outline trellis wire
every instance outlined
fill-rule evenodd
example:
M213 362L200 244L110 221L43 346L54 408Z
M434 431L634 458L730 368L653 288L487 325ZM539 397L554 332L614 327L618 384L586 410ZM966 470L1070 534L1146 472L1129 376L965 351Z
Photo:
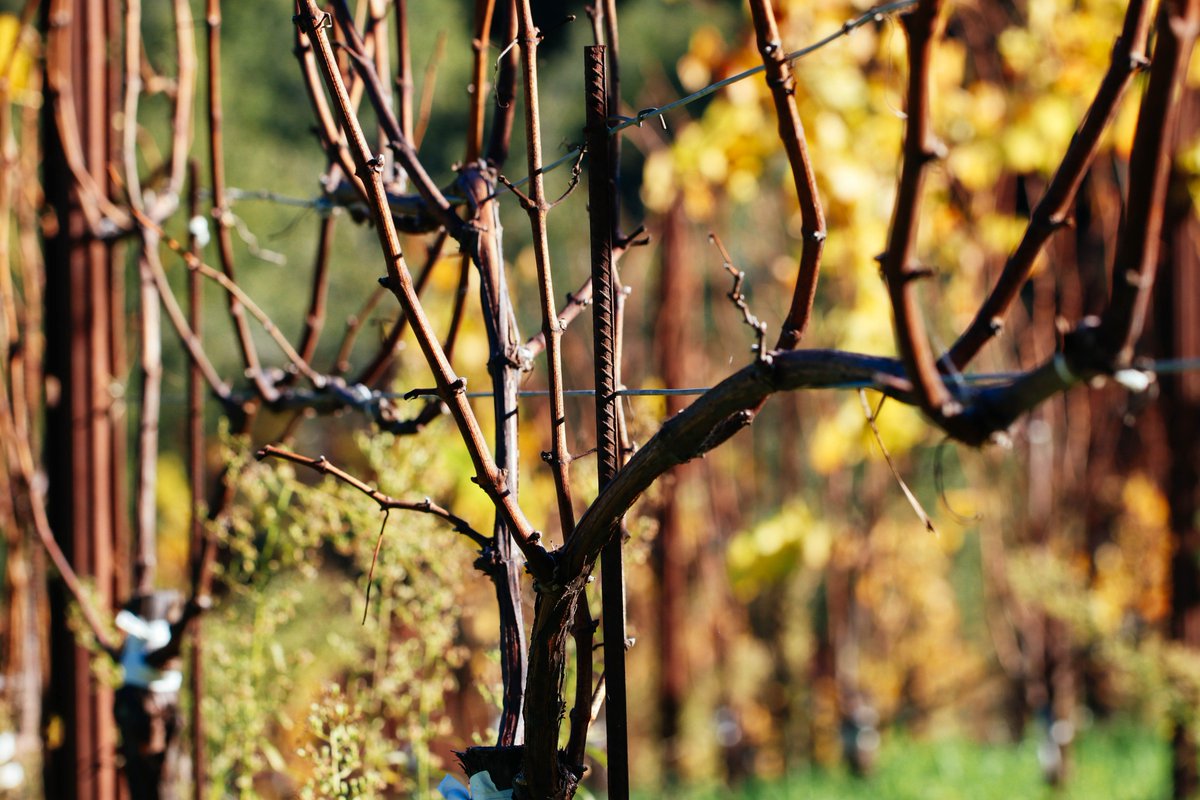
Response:
M609 128L609 135L613 135L630 127L639 126L646 120L660 118L667 112L687 106L721 89L765 71L765 65L759 65L706 86L695 92L660 107L645 109L633 117L624 119L616 125ZM846 22L836 31L809 45L788 53L787 58L790 63L819 50L871 21L881 21L886 17L914 5L918 0L900 0L879 5ZM563 156L542 169L542 175L574 160L579 154L581 148L575 147ZM521 186L529 180L529 176L512 182L513 186Z
M1200 358L1183 358L1139 363L1131 369L1137 372L1156 376L1200 371ZM699 396L716 387L703 386L676 388L621 388L613 396L630 397ZM362 392L357 404L367 405L380 400L434 398L438 396L434 389L403 392L383 392L347 387L347 393ZM973 386L999 385L1022 377L1027 373L1015 372L997 372L960 375L955 378L958 383ZM879 382L860 380L808 387L813 390L842 390L881 389ZM534 389L518 391L518 397L531 399L549 396L547 390ZM594 397L594 389L564 389L563 395L573 397ZM467 392L466 396L471 399L488 399L493 395L490 391ZM163 397L163 402L174 404L183 402L182 396L171 395ZM136 401L127 397L124 402L128 405L136 405ZM240 398L235 395L232 399L236 401Z
M692 104L728 86L763 72L765 67L760 65L708 85L693 93L673 101L663 106L645 109L609 128L609 135L613 135L630 127L639 126L647 120L660 118L666 113ZM879 21L916 4L917 0L898 0L876 6L844 23L837 30L806 46L788 53L787 58L792 62L811 54L836 41L870 22ZM265 191L242 190L231 188L227 193L230 200L260 200L288 205L313 208L327 212L333 208L328 199L303 200ZM544 166L539 173L544 175L574 160L579 156L581 148L577 146L558 159ZM530 180L529 176L510 182L513 187L523 186ZM453 202L458 199L447 196Z
M1200 358L1187 359L1170 359L1138 364L1131 368L1136 371L1153 375L1172 374L1200 371ZM613 396L627 397L699 396L715 387L618 389ZM961 375L956 378L959 382L974 386L984 386L1009 382L1025 376L1023 372L998 372ZM843 390L875 389L880 387L876 381L858 380L811 387L812 389ZM373 395L381 399L409 399L437 397L437 392L431 389L427 391L393 392L380 392ZM564 396L592 397L596 392L592 389L565 389ZM548 396L547 390L522 390L517 394L524 399ZM473 399L491 398L491 392L467 392L467 397Z

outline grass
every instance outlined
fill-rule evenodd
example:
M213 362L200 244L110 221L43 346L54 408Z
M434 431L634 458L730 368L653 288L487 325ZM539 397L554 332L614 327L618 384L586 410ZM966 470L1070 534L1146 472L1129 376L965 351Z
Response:
M1071 779L1059 792L1044 784L1037 761L1037 743L1034 739L1016 745L984 745L964 739L920 741L898 735L886 738L877 767L870 778L858 779L843 771L810 769L774 782L753 782L732 790L726 787L698 787L670 791L670 797L688 800L792 800L843 800L847 798L870 798L874 800L1094 800L1157 800L1169 796L1169 752L1165 741L1152 730L1129 723L1108 723L1085 732L1076 743ZM639 794L642 800L663 794Z

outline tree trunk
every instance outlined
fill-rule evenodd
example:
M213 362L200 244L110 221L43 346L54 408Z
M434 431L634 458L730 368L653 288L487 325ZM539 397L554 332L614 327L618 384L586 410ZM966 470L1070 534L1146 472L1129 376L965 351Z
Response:
M47 204L54 212L54 222L45 230L46 296L46 377L48 396L45 461L48 475L48 503L52 528L77 573L91 580L99 607L111 609L119 574L114 555L125 529L119 486L124 475L123 438L113 387L121 360L120 341L123 336L115 321L123 315L122 272L112 244L94 236L86 218L79 184L68 166L56 104L71 104L78 125L79 155L98 191L108 192L106 169L110 154L111 86L106 47L114 21L102 0L73 0L47 24L70 27L70 45L54 52L47 71L60 70L73 89L71 98L60 95L57 83L46 80L44 184ZM106 799L117 797L116 746L112 691L92 676L88 651L78 645L66 622L68 598L57 584L51 592L51 652L50 683L45 710L48 735L45 780L46 796Z
M1176 642L1200 650L1200 533L1196 524L1200 498L1200 372L1185 372L1175 375L1160 375L1162 420L1169 433L1165 438L1168 454L1163 488L1170 507L1170 522L1174 546L1171 571L1172 605L1170 615L1170 635ZM1184 177L1175 175L1166 220L1164 256L1156 292L1156 356L1165 359L1194 359L1200 356L1200 259L1194 244L1200 234L1200 225L1194 215ZM1172 741L1173 798L1200 797L1200 756L1192 719L1175 720ZM1184 97L1180 141L1190 141L1200 126L1200 94L1190 90Z
M662 503L657 512L659 528L655 546L655 565L659 590L658 617L659 641L659 705L660 733L663 746L663 768L668 784L676 779L679 760L679 721L687 688L688 672L683 632L686 626L682 612L686 602L687 582L687 561L682 540L684 529L680 499L690 466L681 465L672 470ZM654 340L656 365L666 388L685 388L692 379L689 317L698 300L698 288L690 270L685 216L680 200L669 211L663 228L657 318ZM666 400L668 418L685 406L679 397L669 396Z

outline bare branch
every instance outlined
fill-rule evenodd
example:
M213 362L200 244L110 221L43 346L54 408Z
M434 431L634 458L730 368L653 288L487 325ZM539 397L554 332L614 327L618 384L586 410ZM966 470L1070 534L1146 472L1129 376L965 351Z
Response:
M1111 299L1101 321L1100 337L1114 366L1128 366L1143 327L1157 268L1169 172L1172 158L1171 139L1179 117L1181 90L1200 27L1200 0L1169 0L1160 10L1155 47L1148 86L1143 97L1130 158L1129 194L1113 265Z
M430 514L452 526L455 531L466 537L483 550L491 545L490 539L477 531L466 521L428 498L418 501L403 501L381 492L334 465L323 457L312 458L271 445L267 445L256 452L256 458L261 461L267 458L277 458L301 465L346 484L366 495L384 511L395 509Z
M878 415L887 397L881 397L879 405L872 411L865 390L859 389L858 394L865 417L875 439L883 455L889 469L915 513L922 522L928 532L937 533L928 514L902 477L893 460L891 455L884 442L877 424Z
M172 98L174 111L171 126L171 147L168 162L168 177L165 190L161 195L162 206L153 210L152 217L163 220L176 205L187 175L192 134L195 88L197 72L197 58L195 42L195 26L190 3L186 0L173 0L173 7L176 41L176 65L175 90Z
M212 197L212 213L216 226L219 260L224 277L232 284L235 280L232 239L229 231L230 217L225 190L224 153L220 32L222 21L220 0L207 0L208 96L209 152ZM245 368L261 397L269 402L278 398L278 391L267 379L259 362L257 351L243 309L244 300L230 291L227 295L227 309L235 328Z
M536 204L529 196L522 192L518 186L502 174L498 174L497 179L517 197L522 207L527 211L536 208ZM583 152L581 148L580 155L582 156Z
M422 142L427 131L432 114L432 107L439 69L445 55L446 32L440 31L436 40L433 52L426 64L415 129L412 141L414 147L419 147Z
M305 326L297 349L304 362L311 362L322 330L324 326L329 275L329 269L337 217L331 214L325 216L321 222L313 273L311 294L309 308L305 320Z
M401 312L389 331L369 365L362 370L355 382L368 386L373 386L379 382L393 362L398 351L400 342L408 325L408 316ZM416 294L419 298L432 275L434 269L441 257L448 235L442 230L427 250L425 262L415 284Z
M143 250L139 263L140 286L141 352L142 388L139 412L136 502L136 556L134 562L134 591L139 596L149 595L154 590L157 559L157 472L162 380L162 339L158 294L154 270L149 263L149 253L157 248L154 234L146 231L143 235Z
M437 382L439 393L453 415L476 470L476 481L503 513L535 576L546 574L550 565L550 555L536 543L538 538L512 493L505 491L503 476L490 455L477 420L465 397L465 382L455 375L431 327L413 287L387 203L378 169L378 162L371 156L361 129L350 108L349 97L340 76L324 24L327 18L313 0L300 0L302 11L297 18L316 45L318 59L325 82L334 98L339 121L349 138L359 176L367 187L371 200L372 213L387 265L389 288L396 295L410 322L417 340Z
M1037 257L1053 233L1065 225L1077 192L1100 147L1101 136L1111 123L1132 76L1147 63L1144 55L1150 14L1150 4L1144 0L1131 0L1127 9L1123 29L1114 46L1110 65L1058 168L1031 215L1029 223L1019 245L1009 257L1001 274L969 326L954 344L946 356L955 369L963 369L986 343L1001 331L1005 314L1032 273Z
M46 504L45 478L37 469L28 436L16 435L13 412L6 391L0 391L0 437L7 452L9 472L19 487L18 495L25 500L23 512L79 609L84 620L100 647L112 658L117 659L120 643L110 635L109 630L56 539L47 515Z
M515 98L518 55L515 45L518 24L516 6L516 0L501 0L500 12L493 27L503 20L505 24L502 41L507 45L498 60L496 83L496 106L486 158L491 165L498 168L507 161L511 145L511 136L515 114Z
M881 269L886 282L895 320L896 339L907 374L914 384L921 406L941 424L961 411L942 381L924 329L916 292L916 280L928 273L914 263L917 232L920 221L924 179L929 163L938 156L938 147L931 130L929 107L929 65L942 0L921 0L916 9L901 18L907 39L909 67L903 163L887 248L881 260Z
M367 0L368 18L364 32L364 37L368 49L374 60L374 70L380 78L380 102L389 109L394 109L394 100L391 82L385 79L391 72L390 54L388 47L388 36L387 16L390 0ZM384 152L388 135L382 125L379 128L379 152ZM384 172L389 183L395 179L396 175L395 165L393 161Z
M576 292L567 295L567 301L557 319L559 331L565 332L569 324L592 304L592 287L590 275ZM546 346L546 336L544 331L540 331L535 335L529 338L523 345L523 355L528 361L544 351Z
M741 290L745 277L745 273L735 267L728 252L718 236L710 231L709 240L718 250L723 260L723 267L733 278L733 285L727 296L741 313L745 324L755 331L756 337L756 343L753 348L755 353L761 358L766 358L765 343L766 323L761 321L751 312L748 304Z
M593 662L594 638L597 624L592 618L586 593L581 593L571 628L571 633L575 645L576 681L575 696L570 713L570 734L564 751L569 764L584 764L588 732L597 715L592 712L592 687L594 668Z
M414 135L413 94L414 87L412 74L411 49L409 38L408 4L407 0L395 0L396 14L397 70L395 82L399 94L398 119L402 133L410 141L418 142Z
M472 78L468 90L470 101L468 108L466 164L473 163L481 157L483 145L485 109L488 92L487 79L489 62L488 53L489 36L496 0L475 0L474 29L472 42L473 60Z
M529 0L522 0L517 4L519 37L521 45L521 64L525 97L525 121L528 169L531 176L528 212L531 227L538 282L542 333L547 344L548 372L550 402L552 470L557 500L559 519L564 539L568 539L575 524L569 477L569 451L566 435L566 416L563 392L561 336L555 304L550 262L547 223L548 207L542 173L542 148L537 66L537 52L539 33L534 25Z
M219 284L233 300L250 312L275 342L294 367L314 385L319 388L325 385L328 379L313 370L256 302L224 272L216 270L197 258L190 250L186 249L175 239L167 235L156 223L134 207L134 218L146 229L153 231L166 246L180 256L189 270L196 271ZM271 395L276 401L279 397L279 391L271 385Z
M73 71L71 42L76 21L70 4L62 0L55 0L50 3L48 32L46 38L46 60L47 92L53 111L63 153L77 186L80 206L93 234L99 237L114 237L129 229L131 221L127 212L109 200L105 191L91 171L100 165L88 165L81 143L79 121L76 115L75 87L71 78Z
M470 258L478 268L480 280L480 309L489 347L488 370L492 386L492 400L495 429L495 456L509 491L515 493L519 485L519 364L513 352L519 339L503 256L498 201L495 196L495 170L477 159L462 170L460 180L473 212L470 222L477 234ZM521 598L521 564L505 522L498 513L493 529L495 553L491 572L500 614L500 653L503 694L497 738L498 746L518 745L524 738L522 715L526 681L526 644ZM464 255L463 262L464 277L469 266ZM456 312L461 315L461 305L456 303Z
M751 423L762 403L774 392L845 384L858 381L881 385L881 390L911 403L911 386L904 380L902 367L896 360L828 350L774 351L770 362L756 361L727 378L663 424L659 431L635 452L613 481L604 489L578 522L577 533L558 553L555 586L565 587L587 573L611 531L612 523L620 518L643 491L668 469L705 454Z
M376 286L357 311L347 319L345 331L337 352L331 372L337 375L343 374L349 370L350 366L349 359L359 335L367 320L387 293L387 289L381 286Z
M453 307L447 333L444 339L447 358L452 360L462 323L465 317L466 301L470 280L471 260L469 256L465 254L459 258L460 264L459 277L455 291Z
M447 230L461 242L466 233L464 223L455 215L449 202L429 176L418 158L413 144L405 136L391 108L386 102L382 82L373 65L367 58L364 43L356 28L346 0L334 0L333 4L340 27L348 41L347 52L356 69L379 120L389 139L389 145L422 197ZM358 153L354 153L357 171Z
M125 174L124 179L130 203L140 209L144 209L140 178L137 167L137 131L138 103L142 88L140 68L141 64L141 0L127 0L125 11L125 40L124 44L125 68L122 145Z
M326 177L326 190L331 192L340 187L341 181L337 179L342 176L358 201L367 202L366 190L354 174L353 160L339 130L321 85L321 80L310 41L300 28L296 26L294 52L300 64L303 83L317 122L316 132L319 141L324 149L331 168ZM338 170L332 169L335 164Z
M784 51L770 0L750 0L759 51L766 69L767 84L771 91L777 118L779 135L787 154L800 207L802 222L802 252L790 310L784 321L776 348L791 349L797 346L807 327L815 294L821 255L826 235L824 215L818 195L815 177L795 99L795 82L789 59Z
M568 198L573 192L579 183L582 172L582 163L586 152L586 148L580 150L578 158L572 167L570 179L567 186L559 197L549 204L551 208L558 205ZM513 184L505 183L511 190L519 194L519 190ZM613 195L615 199L616 194L614 190ZM614 260L615 258L615 246L614 248Z

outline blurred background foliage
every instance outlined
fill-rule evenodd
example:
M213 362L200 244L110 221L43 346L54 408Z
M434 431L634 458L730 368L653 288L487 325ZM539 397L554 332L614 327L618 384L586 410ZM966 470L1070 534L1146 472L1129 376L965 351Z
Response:
M1195 724L1200 658L1164 637L1169 602L1170 519L1151 447L1131 458L1147 406L1110 387L1054 400L1015 430L1010 447L971 451L947 444L910 408L884 402L878 416L880 440L934 525L927 531L886 464L855 392L816 392L774 398L752 429L653 488L630 518L631 729L635 786L746 784L745 797L1035 797L1064 781L1070 797L1154 797L1168 786L1165 733L1174 720ZM228 463L239 488L229 527L223 527L222 596L210 619L207 712L214 796L430 796L458 749L491 738L499 682L496 605L468 542L431 518L395 511L386 520L366 497L282 463L255 464L248 442L224 435L207 456L212 473ZM630 387L708 386L750 358L751 336L725 297L729 280L706 236L717 232L744 271L750 307L775 330L785 316L799 251L800 215L764 81L756 77L625 135L622 178L626 230L645 222L654 240L621 261L627 286L625 381ZM950 345L1001 266L1105 71L1124 8L1114 0L1044 0L1003 4L956 2L933 64L934 126L949 154L931 173L919 254L938 277L921 285L934 345ZM898 23L884 18L796 63L797 95L829 227L815 317L805 345L893 354L891 315L875 257L884 248L898 171L906 65ZM229 185L309 202L318 198L321 161L293 52L292 5L287 0L223 3ZM1082 193L1075 231L1054 240L1006 330L975 365L988 373L1031 364L1051 351L1054 318L1089 313L1105 281L1141 80L1136 80ZM759 63L746 10L733 0L626 0L620 7L623 114L658 105ZM351 413L304 422L293 434L296 451L323 455L397 498L431 497L485 530L491 514L451 424L438 420L422 436L394 439ZM449 185L464 148L471 2L409 2L416 87L432 108L420 152L437 183ZM237 201L239 281L293 337L304 322L319 210L268 200ZM580 48L592 38L581 1L536 3L544 40L541 86L548 159L579 143L583 108ZM160 485L161 579L185 583L188 494L181 463L186 356L168 340ZM313 360L323 368L335 359L342 321L355 316L383 270L373 231L347 221L337 227L326 336ZM537 454L548 448L543 400L523 400L521 504L554 536L553 486ZM586 200L577 192L550 215L555 281L561 296L588 275ZM792 50L838 28L868 6L860 1L778 2L784 46ZM505 199L506 249L521 330L537 330L533 258L521 208ZM207 348L224 375L240 369L220 295L208 290ZM488 386L483 325L469 316L454 361L473 389ZM565 336L567 387L591 387L590 338L586 315ZM450 318L458 258L435 270L426 305L439 331ZM633 437L644 441L676 407L661 397L628 400ZM146 3L148 58L168 64L170 17L165 3ZM388 299L368 315L355 355L360 364L397 313ZM1193 126L1179 168L1195 204L1200 170L1200 130ZM590 398L569 398L574 451L590 448ZM397 391L431 383L415 353L395 373ZM288 419L267 414L255 425L255 442L280 436ZM580 499L594 494L594 466L582 459L573 472ZM167 125L147 104L145 148L161 141ZM523 139L518 129L506 175L524 176ZM409 261L419 262L426 242L408 239ZM594 789L602 791L603 757L596 752ZM664 355L655 348L667 336L684 345ZM368 604L366 578L382 535ZM545 388L540 366L523 388Z

